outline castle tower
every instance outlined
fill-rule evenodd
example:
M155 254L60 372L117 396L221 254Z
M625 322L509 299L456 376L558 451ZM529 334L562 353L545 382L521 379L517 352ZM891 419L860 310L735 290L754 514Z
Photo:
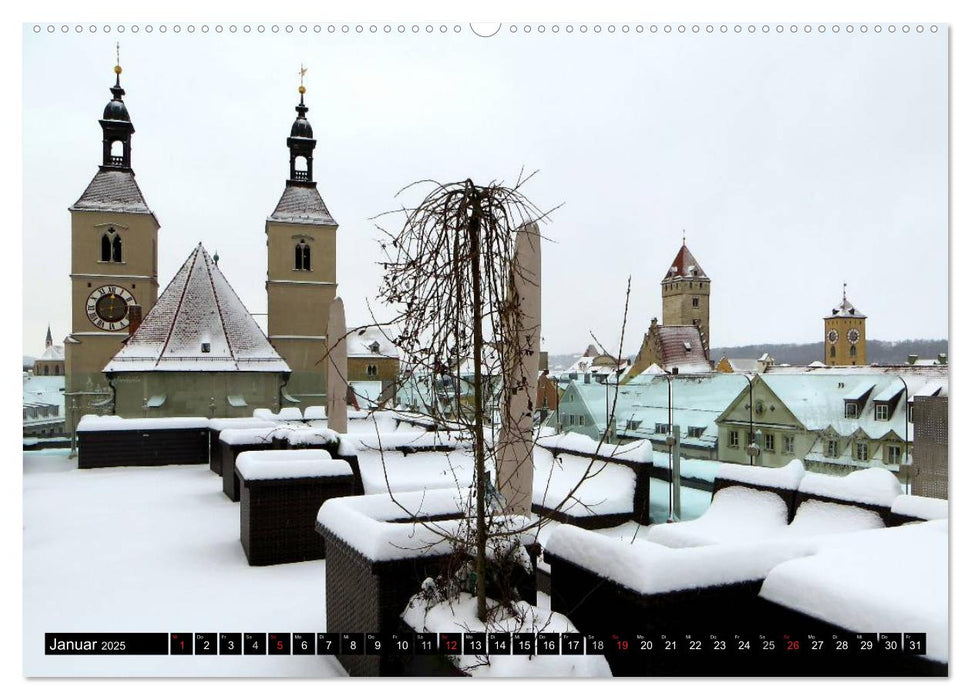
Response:
M72 330L65 342L65 389L66 431L73 431L80 417L87 413L112 413L112 393L102 371L128 336L131 317L147 312L154 306L158 293L157 270L157 243L159 224L137 185L131 165L133 125L123 98L125 91L120 84L121 65L115 65L116 83L110 89L112 96L99 122L102 130L102 164L82 195L71 207L71 242ZM130 314L133 306L141 307Z
M711 282L683 240L683 244L661 282L662 292L662 322L664 326L696 325L700 328L706 352L710 346L709 325L709 303Z
M268 261L266 286L268 298L268 338L293 372L283 394L284 403L301 407L325 404L326 378L327 326L330 302L336 297L336 236L338 225L329 212L318 191L313 176L313 154L316 144L311 126L305 115L309 110L304 101L303 70L301 68L300 102L296 107L297 116L286 143L290 153L290 173L282 196L266 223Z
M843 365L867 365L866 352L866 318L846 297L846 284L844 283L842 301L837 308L832 309L832 314L824 317L824 341L825 363L832 366Z

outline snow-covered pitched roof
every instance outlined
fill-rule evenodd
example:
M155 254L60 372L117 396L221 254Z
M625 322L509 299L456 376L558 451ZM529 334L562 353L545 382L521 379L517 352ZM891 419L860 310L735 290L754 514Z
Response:
M759 368L759 362L760 360L748 358L732 358L724 357L726 361L735 372L756 372Z
M707 279L707 277L695 258L686 245L682 245L675 258L664 277L664 281L680 278L702 278Z
M867 317L858 309L844 296L839 306L832 309L832 314L825 317L826 319L841 318L860 318L864 319Z
M35 359L39 361L64 361L64 347L61 345L52 345L47 347L42 355Z
M68 210L73 211L98 211L132 213L154 215L148 206L135 180L134 173L129 170L120 170L107 169L99 170L79 199Z
M169 371L209 371L289 372L289 367L275 350L200 242L193 251L127 343L105 367L104 372Z
M670 372L676 367L679 373L711 372L711 367L706 356L700 329L693 325L657 325L652 328L657 332L660 342L663 366Z
M268 221L317 225L337 226L337 222L333 219L320 194L315 186L299 185L288 184L285 189L273 213L268 217Z
M349 332L346 339L348 357L359 357L388 358L399 359L399 354L397 349L379 327L366 326L356 330L352 328Z

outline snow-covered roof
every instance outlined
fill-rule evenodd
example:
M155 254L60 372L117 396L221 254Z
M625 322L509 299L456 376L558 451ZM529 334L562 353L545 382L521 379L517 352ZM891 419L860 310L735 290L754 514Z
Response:
M290 372L289 367L275 350L200 242L193 251L136 331L105 368L104 372L183 371L205 371Z
M277 222L332 226L337 226L337 222L333 218L316 187L311 185L300 185L288 184L272 214L268 217L268 221Z
M24 406L33 405L50 405L59 406L62 410L65 404L64 395L65 376L34 376L26 374L23 377L23 402Z
M129 170L104 169L98 171L82 195L68 210L73 211L97 211L130 213L154 215L148 206L135 180L134 173Z
M703 270L695 258L686 245L682 245L675 258L665 275L664 281L674 280L681 278L699 278L708 279Z
M759 359L743 358L732 358L724 357L726 361L735 372L756 372L759 368Z
M367 326L357 329L351 329L346 337L347 357L385 358L398 359L399 355L398 350L381 329L373 326Z
M662 364L665 369L672 372L676 369L680 373L698 373L711 372L711 367L706 355L700 328L693 325L655 325L651 330L657 333L660 345Z
M64 349L63 345L51 345L47 346L43 354L34 361L64 361Z
M832 309L832 314L825 317L826 319L843 318L859 318L864 319L867 317L844 296L838 307Z

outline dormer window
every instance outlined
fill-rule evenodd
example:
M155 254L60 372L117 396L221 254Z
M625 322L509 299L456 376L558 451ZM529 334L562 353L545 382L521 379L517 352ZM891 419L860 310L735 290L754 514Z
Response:
M372 353L378 353L380 349L380 345L378 341L375 341L370 344L369 349Z
M201 343L201 352L205 354L207 354L211 352L211 344L208 342L205 342Z
M875 405L875 420L880 421L889 421L890 417L890 405L887 403L879 403Z
M847 418L857 418L859 414L859 407L857 403L853 401L845 401L845 407L844 416Z

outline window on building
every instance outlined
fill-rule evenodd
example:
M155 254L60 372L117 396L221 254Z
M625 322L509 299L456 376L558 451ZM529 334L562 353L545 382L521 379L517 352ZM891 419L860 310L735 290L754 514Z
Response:
M118 263L122 262L122 244L121 237L116 234L112 241L112 253L111 260Z
M49 366L45 365L43 368L43 373L46 376L50 375L49 374Z
M735 430L731 430L729 433L729 446L733 448L739 448L739 431Z
M763 436L764 444L764 449L768 451L775 451L775 434L766 434Z
M693 438L699 438L703 435L705 428L698 426L688 426L688 437Z
M103 262L111 262L111 239L107 233L102 236L101 243L101 255L100 260Z
M311 270L311 263L310 246L302 239L295 247L294 256L294 270Z
M581 415L577 415L577 425L582 426L586 425L585 424L585 416Z
M907 409L907 421L910 423L914 422L913 421L913 404L908 404Z
M857 418L858 416L859 408L857 402L847 401L845 404L845 412L844 414L846 418Z
M667 434L669 426L665 423L655 423L655 434Z
M855 345L851 345L850 348L850 356L855 358L857 354L857 350Z
M857 461L866 461L869 459L868 450L868 445L864 442L857 442L855 446L855 456Z
M829 352L830 358L835 358L836 356L836 350L835 346L831 345L830 348Z
M901 460L901 449L899 445L887 445L885 449L885 462L888 464L900 464Z
M699 307L699 298L693 296L692 301L692 305L695 309Z
M839 445L838 440L832 439L828 440L827 439L826 454L827 457L835 458L839 456Z
M372 364L368 364L366 370L367 376L377 376L378 372L377 367Z
M794 436L783 436L783 454L794 454Z
M879 403L875 405L875 419L879 421L888 421L890 412L889 408L889 404L883 403Z
M643 421L631 418L627 420L626 424L627 430L637 430Z

